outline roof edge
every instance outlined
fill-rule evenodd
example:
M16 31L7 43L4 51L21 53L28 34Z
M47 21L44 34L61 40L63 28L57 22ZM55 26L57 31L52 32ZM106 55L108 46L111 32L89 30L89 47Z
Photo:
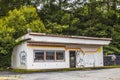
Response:
M58 37L71 38L83 39L87 39L100 40L111 41L113 39L111 38L104 38L92 37L82 36L78 36L66 35L58 35L52 34L40 33L30 32L29 35L38 36L45 36Z

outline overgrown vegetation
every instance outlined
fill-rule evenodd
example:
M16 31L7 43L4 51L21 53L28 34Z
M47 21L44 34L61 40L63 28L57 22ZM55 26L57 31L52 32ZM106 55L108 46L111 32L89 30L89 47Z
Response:
M106 46L104 52L108 54L114 53L116 54L120 54L120 10L116 6L120 4L120 0L89 0L91 1L87 2L84 0L74 0L73 2L68 0L6 0L0 0L0 48L0 67L6 67L10 66L10 59L13 47L16 45L15 40L16 39L21 36L27 33L25 29L29 28L34 32L40 32L65 35L74 35L85 36L104 37L108 37L113 39L110 45L111 46Z
M85 70L83 71L87 70L91 70L104 69L116 68L120 68L120 66L118 65L114 66L116 65L112 66L108 66L100 67L94 67L80 68L70 68L56 69L45 69L37 70L39 69L35 70L34 69L32 70L28 70L20 69L16 69L10 70L14 72L25 73L29 73L42 72L54 72L58 71L56 72L61 71L59 72L64 71L74 71L78 70L76 71L81 70Z

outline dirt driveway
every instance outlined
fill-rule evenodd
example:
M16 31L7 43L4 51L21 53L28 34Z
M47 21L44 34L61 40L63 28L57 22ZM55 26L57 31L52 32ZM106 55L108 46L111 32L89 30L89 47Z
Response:
M0 80L6 80L6 78L8 78L7 80L120 80L120 68L115 68L113 69L103 69L97 70L81 71L75 71L59 72L51 72L37 73L21 74L17 73L7 72L0 72Z

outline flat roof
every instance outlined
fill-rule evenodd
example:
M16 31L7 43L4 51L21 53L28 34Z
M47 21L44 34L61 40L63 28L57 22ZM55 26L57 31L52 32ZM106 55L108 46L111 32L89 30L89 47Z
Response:
M46 36L55 37L68 38L72 38L81 39L85 39L98 40L102 40L109 41L113 39L111 38L104 38L92 37L81 36L77 36L67 35L58 35L56 34L57 35L53 34L40 33L30 32L29 35L38 36Z

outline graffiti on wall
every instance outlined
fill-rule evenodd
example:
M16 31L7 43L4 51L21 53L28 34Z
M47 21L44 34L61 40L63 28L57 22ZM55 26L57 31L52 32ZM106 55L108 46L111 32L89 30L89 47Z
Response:
M76 57L76 67L80 68L78 67L84 67L84 54L79 51L77 51L76 54L77 54Z
M76 63L77 63L76 67L81 68L82 67L91 66L91 67L95 66L95 59L94 54L83 54L83 53L79 51L80 52L75 53L77 54L76 59Z
M19 55L20 59L20 65L25 66L26 64L26 59L27 55L25 51L21 51Z

